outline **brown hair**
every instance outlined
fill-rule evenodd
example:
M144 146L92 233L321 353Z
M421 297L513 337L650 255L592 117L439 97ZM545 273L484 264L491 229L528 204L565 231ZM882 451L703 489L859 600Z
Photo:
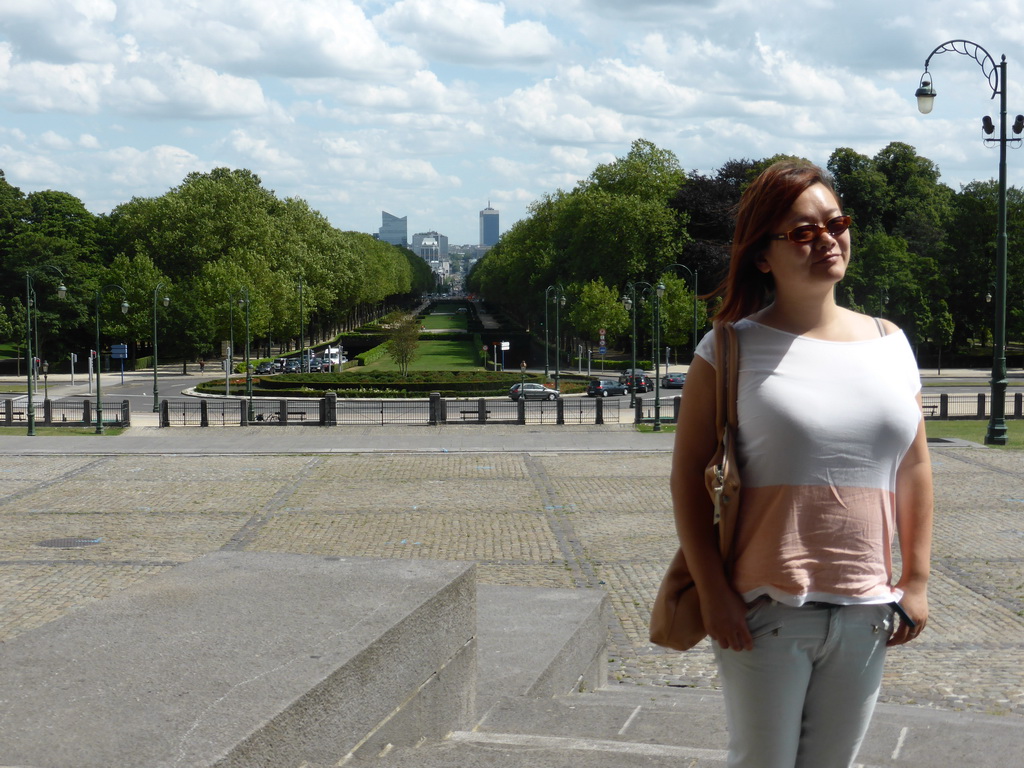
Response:
M765 169L744 191L736 211L736 220L728 274L723 281L708 297L723 296L723 301L714 318L719 321L734 322L770 304L774 288L774 281L770 273L763 273L757 267L757 260L770 244L768 238L772 230L804 191L816 184L823 184L839 200L831 176L819 167L808 161L779 161Z

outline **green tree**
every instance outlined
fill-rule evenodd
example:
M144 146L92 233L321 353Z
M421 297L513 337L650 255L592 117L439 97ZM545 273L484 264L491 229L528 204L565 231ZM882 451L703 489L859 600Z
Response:
M387 334L388 339L385 343L387 354L398 367L400 375L404 377L408 375L409 367L417 355L419 343L420 324L415 316L399 313L393 313L389 318Z
M591 346L600 340L600 329L606 329L606 341L620 339L629 333L629 316L621 302L618 291L606 285L603 280L597 279L577 287L568 314L570 323L576 330L577 336Z

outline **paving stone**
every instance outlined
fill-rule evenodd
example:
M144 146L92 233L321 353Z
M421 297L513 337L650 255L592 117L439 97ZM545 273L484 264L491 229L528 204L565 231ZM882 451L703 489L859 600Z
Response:
M649 608L664 568L676 545L668 483L670 455L667 451L594 451L596 441L614 448L616 433L580 429L578 439L588 450L515 450L516 432L496 433L493 451L403 452L397 436L394 452L330 452L194 455L158 454L167 430L153 430L153 454L63 456L5 454L0 475L0 516L6 533L0 543L0 642L169 568L217 549L476 561L480 584L604 589L612 601L610 676L622 684L718 688L718 679L708 641L681 655L647 643ZM890 653L883 684L883 701L1024 716L1024 453L966 447L933 449L936 490L935 538L930 622L919 641ZM98 543L48 548L42 541L77 538ZM372 431L338 430L347 444ZM197 442L211 431L194 430Z

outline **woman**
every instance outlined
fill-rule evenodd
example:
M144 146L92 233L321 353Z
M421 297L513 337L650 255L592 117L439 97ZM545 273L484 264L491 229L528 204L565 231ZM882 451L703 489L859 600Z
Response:
M743 492L729 572L719 556L703 474L716 445L714 333L703 338L687 376L676 435L671 482L677 529L700 596L701 607L723 683L730 736L729 767L822 768L851 766L868 725L880 685L886 647L907 643L926 626L932 507L931 471L920 405L920 377L906 337L892 324L837 306L833 287L844 277L850 258L850 226L829 178L815 165L783 161L770 167L745 191L739 204L729 275L717 292L725 296L715 320L734 322L740 345L737 448ZM892 585L891 552L894 531L898 531L902 564L899 581ZM915 624L893 621L893 603L898 601Z

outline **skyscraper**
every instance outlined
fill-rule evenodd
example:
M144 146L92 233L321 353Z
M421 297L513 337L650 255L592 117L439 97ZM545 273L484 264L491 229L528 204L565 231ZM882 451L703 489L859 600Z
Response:
M479 244L483 246L492 246L498 243L499 237L499 211L492 208L488 201L488 207L480 211L480 237Z
M407 217L397 217L385 211L382 211L382 225L379 231L378 239L399 246L408 247L408 238Z

